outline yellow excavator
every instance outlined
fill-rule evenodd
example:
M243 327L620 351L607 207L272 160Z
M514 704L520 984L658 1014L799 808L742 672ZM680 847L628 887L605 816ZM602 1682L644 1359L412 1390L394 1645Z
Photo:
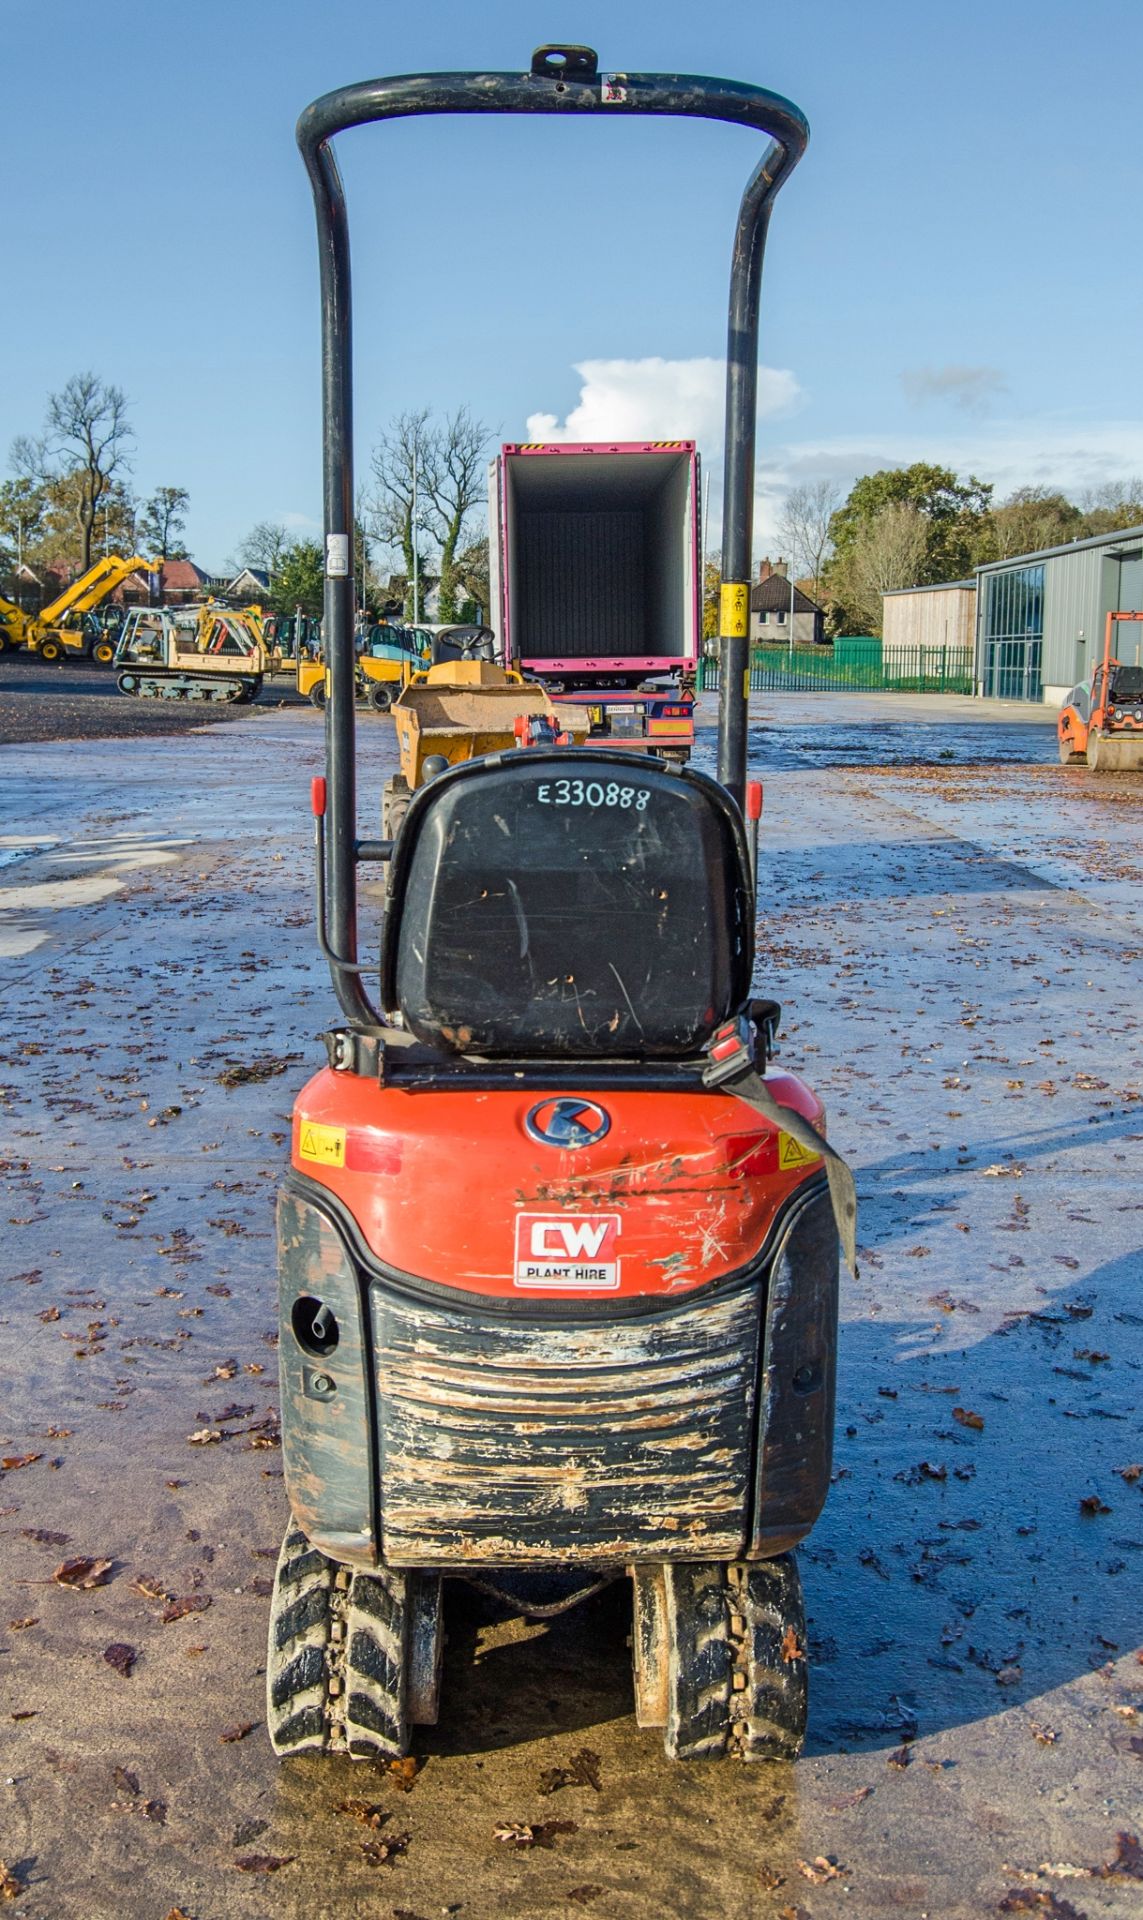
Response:
M115 644L113 637L100 633L93 642L84 629L83 616L104 601L126 577L136 572L155 573L161 569L162 558L147 559L137 555L126 557L108 553L99 560L38 613L27 613L0 595L0 652L21 647L39 654L44 661L55 661L68 654L93 657L105 665L113 659Z

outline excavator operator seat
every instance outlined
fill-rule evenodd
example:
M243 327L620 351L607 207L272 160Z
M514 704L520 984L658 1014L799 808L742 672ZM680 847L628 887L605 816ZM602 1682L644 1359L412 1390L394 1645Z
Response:
M382 950L382 1001L420 1040L454 1054L559 1059L685 1058L747 1002L753 957L753 913L747 848L738 811L720 785L691 767L675 770L646 755L587 748L512 751L457 765L416 791L393 853Z

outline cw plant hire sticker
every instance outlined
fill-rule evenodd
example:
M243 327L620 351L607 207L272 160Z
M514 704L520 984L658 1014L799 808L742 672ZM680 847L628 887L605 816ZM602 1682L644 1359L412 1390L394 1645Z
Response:
M345 1162L346 1133L344 1129L302 1120L299 1124L299 1157L322 1164L343 1168Z

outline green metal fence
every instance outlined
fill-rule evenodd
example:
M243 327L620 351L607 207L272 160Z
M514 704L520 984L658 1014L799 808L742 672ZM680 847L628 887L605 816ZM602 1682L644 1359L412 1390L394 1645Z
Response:
M765 647L751 649L750 691L885 691L971 694L974 689L973 650L940 646L885 647L876 637L847 636L835 642L833 648ZM706 656L700 661L699 684L701 690L717 690L719 683L719 661Z

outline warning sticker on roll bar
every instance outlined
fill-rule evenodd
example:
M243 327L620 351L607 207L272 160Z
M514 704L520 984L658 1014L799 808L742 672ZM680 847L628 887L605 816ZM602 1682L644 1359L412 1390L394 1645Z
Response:
M520 1213L516 1218L514 1285L523 1289L609 1291L619 1288L620 1264L617 1245L621 1224L620 1215L597 1215Z

